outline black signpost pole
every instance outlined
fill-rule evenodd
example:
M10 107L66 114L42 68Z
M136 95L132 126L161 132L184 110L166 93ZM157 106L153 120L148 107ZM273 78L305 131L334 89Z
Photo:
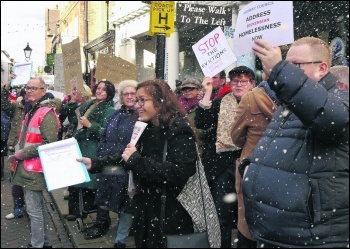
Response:
M166 36L165 34L157 34L156 37L157 37L156 44L156 62L155 66L156 78L160 79L164 79L164 73L165 55Z

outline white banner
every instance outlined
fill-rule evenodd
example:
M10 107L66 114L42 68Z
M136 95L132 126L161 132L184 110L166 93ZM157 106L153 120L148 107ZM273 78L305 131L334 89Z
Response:
M240 10L238 16L236 27L234 34L234 48L236 56L239 56L253 51L252 48L255 39L262 39L269 42L272 46L277 46L289 44L294 42L293 6L293 1L255 1L250 3Z

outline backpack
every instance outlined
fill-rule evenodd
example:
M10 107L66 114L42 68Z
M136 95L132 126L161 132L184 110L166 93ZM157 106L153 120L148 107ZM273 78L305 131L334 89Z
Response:
M10 130L11 124L11 120L9 116L2 110L1 111L1 139L2 141L6 141L8 138Z

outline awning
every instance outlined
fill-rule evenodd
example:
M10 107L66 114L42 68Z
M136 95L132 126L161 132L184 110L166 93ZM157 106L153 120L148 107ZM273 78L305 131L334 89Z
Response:
M12 63L6 55L1 51L1 61L7 63Z

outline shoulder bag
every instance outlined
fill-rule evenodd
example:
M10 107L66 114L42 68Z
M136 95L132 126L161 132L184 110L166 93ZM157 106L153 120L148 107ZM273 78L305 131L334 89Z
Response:
M207 231L191 233L192 234L173 235L169 235L165 234L165 217L166 195L166 189L164 184L162 188L162 192L161 201L162 201L161 208L161 231L165 239L165 243L166 248L210 248ZM167 161L166 160L167 148L167 139L165 142L163 153L163 162ZM205 214L205 208L203 198L202 185L201 187L201 193L203 208ZM198 161L196 164L196 168L197 174L199 170L198 165ZM206 215L204 215L205 224L207 227ZM198 156L198 149L197 154Z

